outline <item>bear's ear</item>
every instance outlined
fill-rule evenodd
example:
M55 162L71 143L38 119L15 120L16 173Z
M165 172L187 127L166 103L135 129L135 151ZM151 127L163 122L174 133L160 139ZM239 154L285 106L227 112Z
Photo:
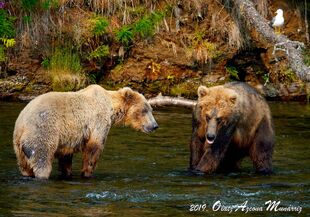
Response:
M122 88L122 93L124 97L125 100L127 101L131 101L134 97L134 92L131 88L127 87L123 87L125 88Z
M235 104L237 98L237 94L233 93L235 94L231 94L229 98L230 102L233 104Z
M203 86L199 86L198 90L197 94L198 92L198 98L201 98L207 95L209 91L207 87Z

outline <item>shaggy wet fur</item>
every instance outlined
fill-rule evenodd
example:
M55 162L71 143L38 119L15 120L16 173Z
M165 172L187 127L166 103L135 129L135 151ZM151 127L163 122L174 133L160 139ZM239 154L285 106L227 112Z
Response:
M31 101L21 112L16 122L13 139L14 148L21 173L25 176L30 176L40 178L48 178L52 169L52 162L54 157L58 158L59 164L59 169L64 177L70 177L72 174L72 158L74 153L81 151L83 152L83 161L82 176L87 177L91 176L96 166L97 161L104 147L105 142L111 126L114 124L122 124L131 126L135 129L145 132L149 132L157 128L158 126L152 114L152 108L147 102L143 95L133 91L129 88L124 88L117 91L108 91L97 85L92 85L77 92L69 92L65 93L55 92L51 92L40 96Z
M268 105L264 99L255 89L244 83L235 82L224 85L208 88L201 86L198 90L198 101L193 113L192 136L190 146L190 169L211 173L218 171L229 171L238 170L242 159L247 156L250 156L257 173L268 173L272 172L272 158L273 148L275 141L272 119Z

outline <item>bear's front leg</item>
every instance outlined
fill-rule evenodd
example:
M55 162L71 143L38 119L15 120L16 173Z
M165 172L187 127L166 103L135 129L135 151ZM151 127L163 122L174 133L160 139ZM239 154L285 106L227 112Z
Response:
M72 176L72 162L73 154L68 154L66 155L59 155L58 158L59 170L61 173L61 177L64 178L71 178Z
M223 157L222 158L223 153L222 155L215 154L212 150L212 148L207 148L205 152L201 158L198 164L195 169L208 174L215 172L218 168Z
M92 176L93 172L96 166L97 161L99 158L102 151L102 145L101 145L97 143L88 143L82 151L83 151L83 162L82 177L87 178L93 177Z
M230 124L219 131L217 138L214 143L210 145L206 140L205 143L205 151L198 164L196 168L196 169L206 173L212 173L216 171L217 171L227 152L232 137L232 133L234 129L234 124Z
M197 166L201 159L204 153L204 144L200 138L196 135L193 135L190 144L190 169L193 170Z

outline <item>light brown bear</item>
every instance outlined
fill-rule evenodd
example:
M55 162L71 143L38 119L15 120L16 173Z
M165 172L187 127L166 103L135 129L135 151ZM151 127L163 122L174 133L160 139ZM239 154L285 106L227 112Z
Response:
M158 126L152 114L152 109L144 96L126 87L117 91L108 91L98 85L91 85L77 92L52 92L45 94L39 96L30 102L21 112L16 122L13 139L14 149L16 154L19 167L22 175L46 179L49 178L52 168L52 162L55 156L59 161L59 169L64 177L70 177L72 174L72 160L73 154L82 150L83 156L83 160L82 177L91 177L96 165L96 163L104 147L110 127L115 124L120 124L129 125L138 130L145 132L150 132L158 128Z
M212 173L218 171L223 171L227 172L239 169L241 160L246 156L250 156L257 173L268 173L272 172L272 160L273 148L275 140L271 114L268 105L262 96L254 89L245 83L235 82L209 88L201 85L198 90L198 101L194 110L193 115L192 136L190 146L190 169L197 170L207 173Z

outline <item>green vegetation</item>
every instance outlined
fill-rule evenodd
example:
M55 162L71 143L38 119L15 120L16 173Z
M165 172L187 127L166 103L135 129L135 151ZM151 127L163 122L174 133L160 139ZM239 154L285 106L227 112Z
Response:
M57 8L59 7L59 3L58 0L43 0L41 4L41 7L46 10L52 9L53 8Z
M225 68L227 69L226 70L229 74L231 79L236 80L240 80L238 74L238 72L236 68L237 67L229 66Z
M308 66L310 66L310 50L308 49L304 49L303 51L304 63Z
M150 19L146 18L143 18L137 22L134 26L134 33L139 35L140 37L145 38L146 38L153 35L153 25Z
M220 53L215 43L210 42L206 39L206 32L197 30L196 31L194 35L190 40L189 55L193 60L201 64L205 64L206 63L210 60L214 59L220 56Z
M21 0L22 8L27 11L31 11L32 10L37 6L38 6L39 2L39 0Z
M109 47L106 45L102 45L98 47L95 50L90 53L88 59L98 59L108 56L109 52Z
M134 34L131 27L127 26L124 26L118 30L115 34L116 40L122 44L126 47L128 47L128 46L132 41L134 37Z
M171 88L170 94L174 96L180 96L190 98L194 98L197 94L197 90L200 84L196 82L190 81L191 82L186 82L180 83L176 85Z
M84 86L86 81L84 76L81 74L82 70L82 67L79 56L72 50L68 49L61 49L57 48L52 55L49 62L48 69L52 82L52 86L53 90L58 91L68 91L75 90L79 89ZM47 62L43 63L46 64Z
M149 15L145 16L141 19L137 21L134 25L133 30L136 35L144 39L150 37L154 35L155 27L163 18L164 16L164 14L159 12L154 12Z
M7 61L6 60L6 56L5 49L3 45L0 45L0 63L3 62Z
M100 36L104 34L105 32L106 34L106 28L108 27L109 23L106 18L100 16L96 16L96 17L90 20L93 23L93 27L92 31L95 36Z
M30 12L34 11L36 9L41 8L45 10L53 9L54 8L58 8L60 5L59 0L21 0L21 6L25 11Z
M43 61L41 63L41 64L45 69L49 69L48 68L50 64L50 60L47 58L43 59Z
M14 28L15 17L9 15L8 12L1 8L0 9L0 63L2 62L6 62L7 58L6 52L7 54L7 49L14 46L16 42L14 38L15 36L15 26Z
M79 56L70 49L64 49L56 48L50 60L50 64L49 67L51 70L55 70L66 71L73 73L79 73L82 71L82 67L81 65Z
M155 32L155 28L163 18L164 17L164 13L158 12L152 12L152 13L141 18L141 19L130 25L126 25L122 27L115 32L115 37L117 41L126 47L128 47L131 42L132 42L134 38L138 38L145 39L153 36Z
M14 27L15 17L9 15L4 9L0 9L0 38L13 38L15 35L15 29Z

